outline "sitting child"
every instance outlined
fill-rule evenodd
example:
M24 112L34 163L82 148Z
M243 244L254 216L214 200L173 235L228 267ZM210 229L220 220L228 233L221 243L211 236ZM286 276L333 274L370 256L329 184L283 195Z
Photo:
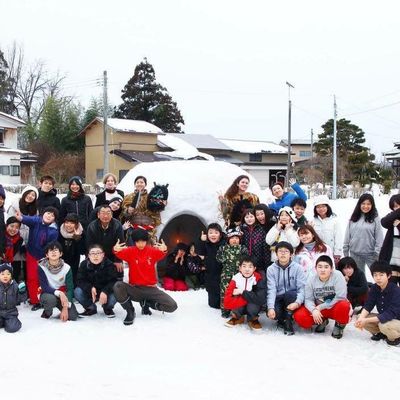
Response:
M12 278L13 270L11 264L4 263L0 265L0 328L4 328L6 332L11 333L17 332L22 326L21 322L18 318L18 311L16 306L27 299L26 288L25 283L22 282L18 285Z
M400 289L396 284L390 281L392 271L392 267L388 263L382 262L374 262L371 266L371 272L375 283L370 290L364 308L355 323L355 326L360 329L364 328L368 331L372 333L371 339L375 341L386 340L387 344L395 346L400 345ZM370 313L376 305L378 313Z
M226 326L231 327L245 323L243 322L246 314L249 327L254 330L260 330L262 327L258 319L261 306L248 300L247 295L257 289L257 284L261 279L261 275L255 271L256 268L251 257L244 255L240 261L239 272L234 275L227 288L225 293L223 307L228 310L231 310L231 319L225 323Z
M187 291L189 286L185 283L186 267L186 261L187 245L184 243L178 243L173 252L167 256L167 262L166 271L165 275L163 279L163 289L171 291Z
M57 308L61 311L60 318L63 322L70 320L74 321L78 318L78 314L74 304L72 303L73 297L73 287L72 272L70 266L62 260L62 248L59 242L54 241L47 244L44 251L46 257L39 262L40 301L44 309L41 317L47 319L51 317L53 313L53 308Z
M193 243L189 245L189 253L187 256L186 264L187 268L186 274L185 281L189 288L197 290L205 285L205 267L203 261L200 256L196 253L195 244Z

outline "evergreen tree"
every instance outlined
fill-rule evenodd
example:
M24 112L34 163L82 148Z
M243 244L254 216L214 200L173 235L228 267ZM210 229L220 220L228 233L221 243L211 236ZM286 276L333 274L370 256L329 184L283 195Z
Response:
M64 125L63 134L63 144L62 142L64 152L74 153L83 151L84 147L84 136L78 136L81 129L81 108L75 104L71 103L66 107L63 125Z
M146 59L136 66L133 77L128 82L122 91L122 97L123 103L114 111L114 117L147 121L157 126L165 132L181 132L181 125L184 121L175 101L173 101L166 88L156 82L154 67Z
M63 123L61 104L61 102L55 98L49 95L45 103L39 128L39 134L40 140L44 142L51 147L54 151L58 153L62 147Z
M12 88L12 81L9 76L8 69L8 65L5 59L2 51L0 49L0 111L10 114L13 114L15 110L15 107L13 103Z

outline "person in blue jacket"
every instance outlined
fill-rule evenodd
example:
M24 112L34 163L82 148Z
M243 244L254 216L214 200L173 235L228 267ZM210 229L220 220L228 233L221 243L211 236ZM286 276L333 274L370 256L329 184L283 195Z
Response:
M271 187L271 191L275 199L275 202L268 204L268 207L274 211L277 214L280 209L286 206L290 207L293 200L297 198L302 198L305 202L307 199L307 195L296 181L296 179L292 178L289 181L291 187L296 193L289 192L285 192L283 184L280 182L275 182Z

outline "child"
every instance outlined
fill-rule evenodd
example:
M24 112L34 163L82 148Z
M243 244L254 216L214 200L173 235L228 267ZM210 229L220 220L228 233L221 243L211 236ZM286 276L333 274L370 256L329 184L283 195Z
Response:
M117 301L114 295L113 290L115 283L123 278L123 274L118 272L113 262L106 258L103 248L99 245L95 244L88 248L88 257L80 263L77 279L77 285L74 291L75 297L84 308L86 310L78 315L82 317L91 316L97 313L96 300L101 304L105 315L109 318L116 317L113 308Z
M306 329L310 329L314 323L318 325L315 330L316 333L323 333L326 327L329 323L329 319L333 319L336 322L331 336L337 339L342 338L344 329L350 318L351 305L347 299L347 291L346 282L341 272L334 269L332 260L329 256L323 255L318 258L316 265L316 274L310 276L305 287L305 304L298 310L294 314L294 318L298 325Z
M297 221L297 225L300 227L306 224L307 224L307 220L304 214L307 206L307 204L305 200L301 198L296 198L291 202L290 206L293 210L295 214Z
M18 283L21 277L23 259L22 252L26 250L23 247L23 240L19 232L20 231L21 223L16 217L8 217L6 224L6 228L4 237L5 239L5 250L3 260L8 263L12 264L13 270L14 280Z
M33 306L31 311L36 311L41 308L37 294L39 285L38 276L38 261L42 259L45 255L45 248L48 243L57 240L58 234L58 229L55 223L59 212L53 207L47 207L44 211L43 216L31 216L21 215L18 211L16 217L21 222L29 227L29 236L27 245L26 260L27 285L30 302Z
M41 318L48 319L53 315L53 308L57 308L61 311L60 316L60 320L64 322L69 320L74 321L78 318L78 314L74 304L72 303L73 297L73 289L72 272L70 266L62 260L62 246L56 241L52 241L46 245L44 251L46 257L39 262L40 301L44 309Z
M368 285L366 277L363 271L359 269L355 261L352 257L343 257L338 264L338 270L343 274L347 284L347 297L351 304L353 308L360 306L363 306L367 297L368 289Z
M40 178L40 187L38 190L38 198L37 203L39 214L42 214L45 208L50 206L56 208L58 211L60 208L60 201L57 195L57 191L54 187L55 183L55 179L49 175L45 175Z
M389 201L389 206L392 211L384 217L382 218L381 223L383 227L387 230L379 257L379 261L384 261L392 266L392 271L390 280L400 286L400 194L392 195Z
M189 247L189 253L187 256L187 271L185 281L189 288L197 290L201 287L204 287L205 281L205 269L203 261L200 257L196 252L194 243L191 243Z
M228 229L226 234L228 243L220 247L217 252L216 259L222 266L220 289L221 303L221 313L223 318L228 318L230 315L230 311L223 308L225 292L232 278L238 271L240 263L240 259L245 255L249 255L246 247L240 244L240 240L242 236L242 233L239 227Z
M293 246L287 242L281 241L276 246L276 253L277 259L267 270L267 315L270 319L278 321L278 327L283 328L286 335L294 335L292 316L294 311L300 307L304 300L304 287L306 279L305 275L301 266L292 260L292 256L294 252Z
M250 301L248 301L247 294L256 290L257 284L261 279L261 275L256 272L256 268L251 257L247 256L245 256L240 260L239 271L232 278L226 290L223 303L224 309L231 310L231 319L225 323L226 326L231 327L244 323L244 316L247 315L248 324L250 328L257 331L261 330L262 327L258 319L261 306Z
M186 261L187 245L184 243L178 243L173 252L167 256L167 262L166 271L165 275L163 279L163 289L171 291L187 291L189 286L185 283L186 267Z
M25 284L22 282L18 285L12 278L12 274L13 270L10 264L4 263L0 265L0 328L4 328L6 332L11 333L17 332L22 326L21 322L18 318L18 312L17 307L21 302L26 301L27 297Z
M85 253L85 242L82 236L83 234L83 228L79 221L78 215L74 213L70 213L66 215L63 223L61 224L59 234L58 240L62 247L63 259L71 267L73 278L74 286L76 286L76 281L80 260L80 256Z
M293 210L289 207L284 207L279 210L277 223L273 226L267 234L265 240L267 244L271 246L271 260L276 262L277 256L275 250L277 243L284 241L290 243L292 247L296 248L299 245L300 241L296 231L298 226L296 224L297 220Z
M142 307L142 314L152 315L149 308L160 311L173 313L177 308L176 302L167 294L156 287L157 282L156 267L156 263L165 257L167 248L163 241L152 247L147 244L149 237L148 232L142 229L138 229L132 233L132 239L136 245L131 247L127 247L118 240L114 247L114 251L119 258L127 262L129 267L129 283L121 282L117 282L114 286L114 293L117 300L126 311L127 315L123 321L124 325L132 325L135 318L135 310L131 301L139 302Z
M371 339L375 341L386 340L387 344L397 347L400 343L400 288L394 283L390 281L391 274L392 270L390 265L384 262L379 261L372 264L370 269L375 282L370 289L364 308L355 323L355 326L360 329L364 328L368 331L372 333ZM378 313L371 313L375 306L377 309Z
M225 241L221 227L218 223L212 223L208 225L206 235L202 232L200 241L196 245L196 250L201 258L204 260L206 269L205 272L205 283L208 294L208 305L212 308L220 309L220 283L222 267L221 263L217 261L216 256L219 247L224 245Z
M289 192L285 192L283 184L280 182L275 182L271 187L271 192L275 198L274 202L268 205L275 213L279 213L277 212L284 207L289 207L294 199L299 198L303 199L305 201L307 200L307 196L303 190L294 178L289 179L289 183L291 187L296 193Z

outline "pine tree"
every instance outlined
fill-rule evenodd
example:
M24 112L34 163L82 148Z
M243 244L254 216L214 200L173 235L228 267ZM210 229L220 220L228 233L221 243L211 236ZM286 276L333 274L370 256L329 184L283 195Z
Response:
M9 76L8 65L5 59L2 51L0 49L0 111L10 114L13 114L15 110L15 107L13 103L12 88L12 82Z
M63 135L63 120L62 115L61 102L50 95L46 100L39 128L39 134L40 140L49 145L57 154L62 149L63 141L62 137Z
M165 132L181 132L181 125L185 123L175 101L173 101L166 88L156 82L154 67L146 59L136 66L133 77L128 82L122 91L122 97L123 103L114 111L114 117L147 121L157 126Z

